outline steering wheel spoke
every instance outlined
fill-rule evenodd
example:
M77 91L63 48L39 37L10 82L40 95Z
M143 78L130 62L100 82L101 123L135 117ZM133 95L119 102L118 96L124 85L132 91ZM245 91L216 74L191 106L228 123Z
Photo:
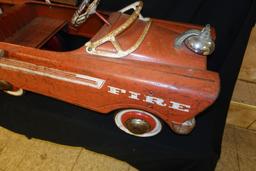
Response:
M87 53L94 55L107 57L112 58L121 58L126 56L134 51L140 46L148 32L151 25L151 20L149 19L143 18L143 21L145 21L145 27L142 33L136 42L129 48L125 50L123 50L120 44L116 38L117 36L123 32L133 24L139 17L140 20L140 13L142 9L143 5L143 1L139 1L135 3L134 3L127 7L119 11L120 12L122 13L128 11L126 10L135 9L134 11L126 21L110 32L99 39L94 41L90 41L85 44L85 48ZM104 50L99 49L97 48L107 42L111 42L114 46L115 52Z
M96 10L100 0L83 0L83 1L75 12L71 20L71 24L76 27L80 26L83 23L87 20L90 15L96 13ZM91 1L93 2L90 2Z

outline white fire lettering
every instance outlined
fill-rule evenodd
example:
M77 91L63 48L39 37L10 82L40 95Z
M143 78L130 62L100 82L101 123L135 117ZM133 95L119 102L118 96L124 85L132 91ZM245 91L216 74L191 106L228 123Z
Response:
M141 94L136 92L130 91L129 90L130 95L128 97L131 99L140 100L139 97Z
M139 98L141 97L141 93L139 93L132 91L127 91L123 89L110 86L107 87L109 88L108 92L115 95L126 94L128 94L128 98L135 100L143 100ZM159 106L163 106L161 107L167 106L164 99L147 95L146 95L143 101L147 103L154 104L158 105ZM172 109L177 110L184 112L189 112L191 107L192 106L188 105L172 101L170 101L170 105L168 107Z
M121 93L125 94L126 92L126 90L114 87L110 86L107 87L109 87L109 91L108 92L113 94L118 95Z
M171 101L170 103L172 104L168 107L170 108L185 112L189 112L189 110L191 106L189 105L179 103Z
M144 100L142 100L148 103L160 105L158 106L166 106L166 104L165 104L163 99L155 97L149 96L144 96L147 98Z

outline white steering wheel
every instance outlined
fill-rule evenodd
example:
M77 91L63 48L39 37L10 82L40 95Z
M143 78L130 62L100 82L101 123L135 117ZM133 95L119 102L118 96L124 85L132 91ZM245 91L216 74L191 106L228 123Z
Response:
M101 0L83 0L81 4L80 4L78 8L75 12L71 20L71 24L76 27L77 27L86 21L90 15L96 13L96 9L100 1Z

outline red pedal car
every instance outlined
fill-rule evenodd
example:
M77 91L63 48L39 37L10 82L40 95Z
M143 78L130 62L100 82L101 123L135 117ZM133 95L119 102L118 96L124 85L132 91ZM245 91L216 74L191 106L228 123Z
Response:
M144 2L138 1L116 12L95 11L100 0L84 0L78 8L68 5L40 1L0 0L0 89L5 92L17 96L22 95L24 90L44 95L99 112L106 114L115 110L115 123L119 128L129 134L140 137L149 137L158 134L161 130L162 121L168 124L173 131L179 134L187 134L195 127L195 116L204 110L214 102L218 96L220 85L218 74L207 70L206 62L207 56L212 53L215 45L212 39L216 36L210 32L210 25L203 28L198 26L142 17L140 13ZM132 15L125 13L133 9Z

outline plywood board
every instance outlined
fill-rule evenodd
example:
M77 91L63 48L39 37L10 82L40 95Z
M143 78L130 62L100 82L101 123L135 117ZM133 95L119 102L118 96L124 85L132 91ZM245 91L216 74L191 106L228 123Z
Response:
M236 133L232 126L227 125L225 129L222 144L222 152L220 158L220 159L217 164L215 171L239 171L239 162L237 156L236 144L235 139L235 135Z
M98 171L112 170L135 171L137 170L125 162L116 159L111 157L90 151L85 149L81 147L75 147L64 145L62 145L46 141L35 139L34 138L30 139L24 136L10 131L4 128L0 127L0 171L4 170L5 171L66 171L78 171L80 170L85 171L89 171L93 170Z
M74 164L82 148L76 147L65 146L35 139L33 139L33 145L28 148L25 155L24 155L22 160L19 165L18 165L16 170L23 171L47 171L58 171L56 170L64 171L68 171L72 170Z
M255 120L256 122L256 107L241 103L233 102L231 102L229 110L227 119L227 123L230 124L240 127L244 128L248 128L252 125Z
M3 131L5 132L5 136L8 136L8 138L4 141L5 145L2 149L0 153L0 169L7 171L8 170L16 170L16 168L17 168L24 157L28 149L32 146L34 142L28 139L24 136L12 133L12 132L4 130L1 130L1 132Z
M88 151L87 150L83 150L81 154L77 160L76 164L74 166L73 170L76 171L87 171L85 170L92 171L136 171L136 169L127 164L127 163L119 161L110 157L103 155L99 156L97 153Z
M247 47L244 58L243 62L239 75L239 79L241 80L245 80L247 81L256 83L256 26L255 26L252 31L251 34Z
M238 102L247 104L256 106L256 84L254 83L238 80L237 80L233 94L232 100Z

